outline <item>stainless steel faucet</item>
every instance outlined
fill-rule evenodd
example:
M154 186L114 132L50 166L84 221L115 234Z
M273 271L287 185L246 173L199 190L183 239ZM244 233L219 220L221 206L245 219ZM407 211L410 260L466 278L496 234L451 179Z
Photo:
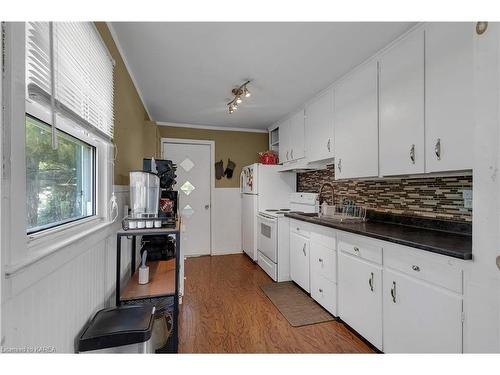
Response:
M331 204L334 205L334 187L330 182L326 182L321 184L318 195L318 200L321 200L321 194L325 186L329 186L331 190Z

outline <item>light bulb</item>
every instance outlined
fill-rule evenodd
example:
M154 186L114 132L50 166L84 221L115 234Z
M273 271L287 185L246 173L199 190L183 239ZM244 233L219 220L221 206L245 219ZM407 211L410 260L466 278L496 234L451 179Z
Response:
M244 92L244 96L248 98L249 96L250 98L251 94L250 92L246 87L245 85Z
M242 100L240 96L237 96L236 101L237 104L239 104L243 101Z

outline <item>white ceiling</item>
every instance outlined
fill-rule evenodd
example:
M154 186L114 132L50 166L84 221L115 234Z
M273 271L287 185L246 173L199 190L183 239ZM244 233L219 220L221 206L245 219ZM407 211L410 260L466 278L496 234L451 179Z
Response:
M229 127L264 129L294 109L410 28L414 23L392 23L388 22L368 23L351 22L313 23L185 23L112 22L110 26L150 116L156 121ZM228 115L226 104L231 97L230 90L247 79L253 80L248 87L252 93L252 97L244 101L233 115Z

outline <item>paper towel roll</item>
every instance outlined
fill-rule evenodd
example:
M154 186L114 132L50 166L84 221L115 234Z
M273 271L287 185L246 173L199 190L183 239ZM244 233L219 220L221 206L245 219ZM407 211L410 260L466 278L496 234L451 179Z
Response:
M147 284L149 281L149 267L147 266L143 267L139 267L139 276L138 280L139 284Z

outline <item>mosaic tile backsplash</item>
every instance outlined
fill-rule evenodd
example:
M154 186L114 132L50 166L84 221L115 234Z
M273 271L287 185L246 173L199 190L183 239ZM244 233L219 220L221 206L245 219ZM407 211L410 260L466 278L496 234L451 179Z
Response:
M424 217L436 219L468 222L472 222L472 209L464 207L462 193L463 189L472 189L472 176L430 177L421 178L395 179L389 178L369 180L348 180L334 181L334 166L330 165L324 170L306 172L297 174L297 192L318 192L322 183L329 182L334 186L336 202L341 196L350 199L361 205L376 211L409 216ZM331 191L330 187L325 187L321 199L331 204Z

